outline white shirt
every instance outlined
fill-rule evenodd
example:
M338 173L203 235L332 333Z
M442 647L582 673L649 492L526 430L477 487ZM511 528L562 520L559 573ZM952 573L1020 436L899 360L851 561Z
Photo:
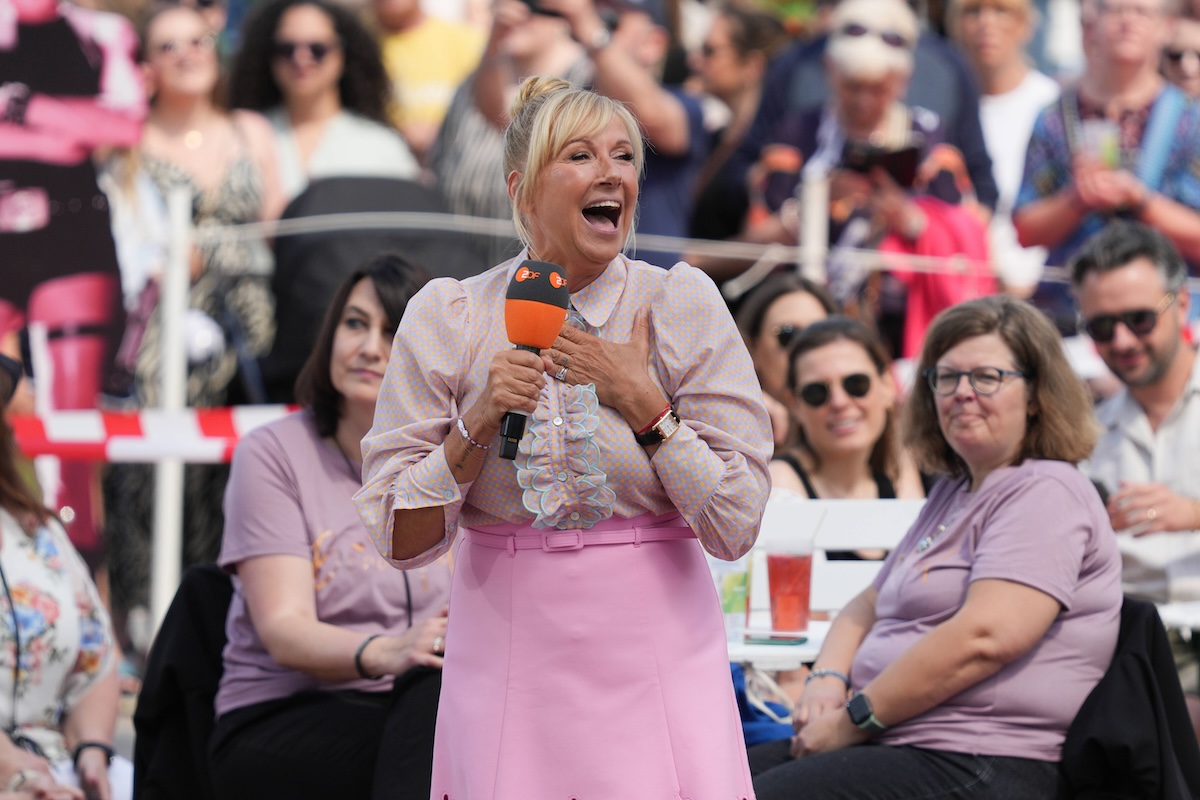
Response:
M281 184L286 197L291 200L306 188L308 181L326 177L356 176L385 177L413 180L419 176L420 168L402 136L387 126L343 110L329 120L321 139L306 165L301 160L294 133L285 111L280 107L265 113L275 132Z
M1190 498L1200 499L1200 382L1200 370L1194 366L1184 393L1155 432L1143 411L1126 387L1098 407L1097 416L1103 429L1100 440L1092 456L1082 467L1089 477L1102 483L1111 494L1119 490L1121 481L1161 483L1174 492ZM1118 539L1123 561L1123 588L1126 593L1157 602L1200 600L1200 530L1161 533L1140 537L1120 532Z
M1011 212L1022 181L1027 147L1039 113L1058 98L1061 89L1055 81L1040 72L1029 70L1021 84L1009 92L993 95L982 95L980 99L980 117L986 147L992 160L992 168L998 191L997 207L989 229L992 256L1001 277L1009 286L1032 286L1039 281L1047 254L1045 248L1024 248L1020 246L1012 223Z

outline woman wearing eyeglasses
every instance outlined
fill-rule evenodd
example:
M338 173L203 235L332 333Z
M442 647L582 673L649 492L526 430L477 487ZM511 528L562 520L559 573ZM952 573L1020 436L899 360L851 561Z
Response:
M1115 537L1099 494L1075 465L1092 451L1098 433L1079 421L1078 409L1089 407L1086 394L1065 359L1055 328L1042 313L1019 299L999 295L961 304L940 314L928 331L905 414L905 440L921 468L942 474L914 525L887 559L876 580L837 614L794 715L796 737L750 750L758 800L885 797L1056 798L1059 783L1058 762L1068 726L1109 665L1116 645L1121 602L1120 561Z
M315 178L352 175L414 179L420 172L416 161L401 135L387 121L388 81L377 44L350 10L323 0L276 0L257 7L245 24L231 82L231 106L263 112L270 121L278 139L278 164L285 196L293 199Z
M994 291L995 283L986 266L986 230L960 153L943 142L941 122L935 113L905 103L919 29L915 15L903 0L845 0L834 7L824 58L831 99L826 106L795 111L780 122L748 176L751 205L743 238L759 242L795 244L802 235L799 190L805 179L828 179L830 245L932 256L965 255L966 270L953 276L892 270L884 277L871 278L867 265L834 253L827 266L830 293L853 315L877 320L892 353L914 356L925 328L936 312L958 301Z
M770 466L773 487L811 498L845 499L858 498L922 498L925 494L915 466L900 452L894 421L897 390L885 349L877 337L862 322L836 315L814 323L797 336L789 351L790 365L787 377L789 408L800 427L795 446L778 454Z

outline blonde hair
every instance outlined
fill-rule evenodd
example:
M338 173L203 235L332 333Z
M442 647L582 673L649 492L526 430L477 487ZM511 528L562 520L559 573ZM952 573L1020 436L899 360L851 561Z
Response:
M827 58L840 73L857 78L880 78L892 72L907 76L911 74L913 67L913 54L919 34L919 26L915 15L903 0L842 0L833 11L830 23L830 34L825 50ZM907 43L907 47L895 47L885 43L878 35L884 32L893 32L900 35ZM862 36L847 36L841 33L845 26L859 24L870 32Z
M637 174L641 177L644 161L644 148L639 125L630 111L618 101L579 87L559 78L532 76L522 83L510 110L510 123L505 133L503 169L506 177L514 172L521 174L512 196L513 220L522 243L530 245L530 233L520 209L528 206L537 191L542 169L571 141L600 132L615 119L620 120L626 129L632 146Z

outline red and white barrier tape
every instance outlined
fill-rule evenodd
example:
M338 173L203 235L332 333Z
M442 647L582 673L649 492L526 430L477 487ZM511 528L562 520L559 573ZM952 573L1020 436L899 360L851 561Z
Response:
M291 413L296 408L282 404L206 409L186 409L175 412L148 409L126 412L89 410L59 411L43 416L17 415L10 418L17 444L27 456L54 455L65 459L103 461L113 463L151 463L170 458L192 463L223 463L229 461L240 438L255 428Z

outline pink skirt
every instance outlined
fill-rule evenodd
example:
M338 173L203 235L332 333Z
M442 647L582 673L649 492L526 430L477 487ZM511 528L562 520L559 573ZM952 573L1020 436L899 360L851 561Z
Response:
M549 532L509 525L470 531L456 558L433 765L432 800L745 800L753 796L738 712L732 688L724 629L713 582L700 545L677 514L608 520L579 535L574 531ZM688 538L645 540L644 531L665 529ZM522 548L508 547L496 535L521 537ZM589 543L595 537L631 543Z

